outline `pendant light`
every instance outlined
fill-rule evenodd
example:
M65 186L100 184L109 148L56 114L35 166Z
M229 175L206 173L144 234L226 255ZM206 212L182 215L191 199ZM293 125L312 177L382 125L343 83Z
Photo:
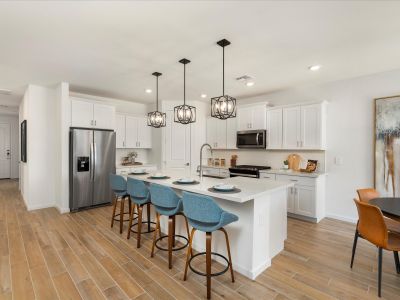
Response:
M225 77L224 78L225 68L224 69L225 58L224 52L225 47L231 44L228 40L224 39L217 42L218 45L222 47L223 51L223 77L222 96L219 96L211 98L211 116L219 119L223 120L236 117L236 99L228 95L225 95L224 85L224 81Z
M184 101L183 105L178 106L174 107L174 122L180 123L183 124L187 124L194 123L196 120L196 108L193 106L186 105L186 64L190 63L190 60L184 58L178 61L184 65Z
M158 110L158 82L159 76L163 75L159 72L155 72L151 74L156 77L156 111L155 111L148 113L147 125L156 128L166 127L166 114L159 111Z

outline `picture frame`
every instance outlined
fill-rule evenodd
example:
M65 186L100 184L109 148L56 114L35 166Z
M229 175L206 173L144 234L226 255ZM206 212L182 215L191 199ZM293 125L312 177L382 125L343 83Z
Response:
M25 121L22 121L20 126L21 136L21 154L20 161L26 163L27 161L27 120L23 120Z
M399 197L400 193L400 95L395 96L385 97L374 99L374 188L379 192L382 197Z

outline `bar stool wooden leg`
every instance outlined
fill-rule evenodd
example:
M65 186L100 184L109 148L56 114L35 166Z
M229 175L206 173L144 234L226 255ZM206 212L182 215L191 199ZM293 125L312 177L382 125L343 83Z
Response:
M182 215L184 216L187 233L187 236L190 242L190 234L188 222L186 216ZM193 251L191 247L190 252L191 256L193 256Z
M220 228L220 232L221 231L223 232L225 236L227 249L229 261L229 263L231 274L231 278L233 283L235 282L233 269L232 262L231 254L230 249L229 238L227 233L225 229L224 228Z
M120 233L121 235L123 230L124 214L124 208L125 198L123 198L121 199L120 210Z
M210 299L211 297L211 250L212 234L211 232L207 232L206 235L206 261L207 287L207 299Z
M393 251L395 263L396 269L397 274L400 274L400 267L399 256L397 251Z
M380 247L379 246L378 255L378 297L381 297L381 291L382 273L382 250L384 250Z
M153 237L153 241L151 253L151 257L154 257L154 250L156 242L157 237L157 233L160 227L160 216L157 212L156 215L156 227L154 231Z
M189 264L189 260L192 256L192 243L194 235L194 234L196 230L195 228L192 228L191 235L190 233L189 239L189 243L187 251L185 267L184 273L184 277L183 280L186 281L187 276L187 272Z
M131 227L133 222L135 209L135 205L133 205L133 206L130 213L129 223L128 230L127 239L130 239L131 229ZM129 198L129 202L131 203L131 201Z
M151 230L150 221L150 203L147 203L147 217L148 223L147 221L148 227L148 232L152 231Z
M175 239L175 235L176 223L176 219L175 215L173 216L172 217L172 247L175 247L176 242Z
M116 210L118 199L118 197L114 197L114 203L112 217L111 224L111 228L113 227L114 221Z
M129 206L129 216L131 214L132 206L130 199L130 197L127 197Z
M173 224L174 226L173 216L169 216L168 221L168 259L169 269L173 268L172 267L172 257L173 239Z
M137 205L138 216L138 220L137 237L137 248L140 248L141 244L141 239L142 221L142 217L143 207L142 207L139 205Z

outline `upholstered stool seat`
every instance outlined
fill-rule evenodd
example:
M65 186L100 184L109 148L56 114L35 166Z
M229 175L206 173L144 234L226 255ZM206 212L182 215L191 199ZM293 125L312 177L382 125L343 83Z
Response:
M189 229L186 217L182 214L183 208L182 199L174 192L172 188L155 184L151 184L150 187L151 200L156 212L156 229L154 233L152 246L151 257L154 257L154 247L158 248L159 250L168 251L168 258L169 268L172 269L172 252L180 250L186 247L189 242ZM175 234L175 216L182 215L185 220L186 229L187 233L187 237ZM160 216L168 216L168 236L162 236L160 226ZM165 238L168 238L168 248L165 248L158 246L158 242ZM177 237L185 240L186 242L183 246L175 247L175 240ZM157 231L159 234L159 238L157 238Z
M186 280L188 267L194 272L200 275L207 277L207 298L211 298L211 277L221 275L230 269L232 282L234 282L234 275L230 250L228 234L224 228L227 225L238 220L237 216L222 209L218 205L212 198L208 196L184 192L183 193L183 211L188 220L189 223L193 228L190 236L184 274L184 280ZM211 247L212 233L217 230L224 232L227 248L228 258L227 258L221 254L211 251ZM192 245L194 234L197 229L206 233L206 251L193 255L192 250ZM227 265L225 269L216 273L211 273L211 255L218 256L227 262ZM206 255L206 274L197 270L191 265L191 261L196 257L202 255Z
M129 221L129 217L131 213L132 208L129 199L129 195L127 192L127 185L126 180L122 176L114 174L110 174L109 177L110 185L115 197L114 198L113 210L111 224L112 228L115 220L120 222L120 234L123 230L123 222ZM125 200L128 200L129 206L129 211L127 212L124 211L124 206ZM120 213L116 214L117 203L120 199ZM124 219L124 214L128 214L128 218Z
M150 209L151 203L150 198L150 194L149 190L146 185L143 181L128 177L127 182L127 193L129 194L130 198L137 210L137 222L133 224L134 216L134 207L132 211L131 211L127 237L129 240L131 232L137 233L137 248L140 248L141 244L141 233L149 233L155 230L151 228L151 224L157 224L150 221ZM143 207L146 206L147 212L147 220L144 222L147 223L147 231L142 232L142 222ZM137 229L136 231L131 228L137 225Z

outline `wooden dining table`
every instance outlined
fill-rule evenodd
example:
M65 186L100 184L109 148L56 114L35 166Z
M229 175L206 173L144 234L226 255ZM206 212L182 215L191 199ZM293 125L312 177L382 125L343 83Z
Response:
M395 220L400 221L400 198L396 197L379 197L381 198L377 198L370 200L369 204L375 205L376 206L380 208L383 214L387 217Z

